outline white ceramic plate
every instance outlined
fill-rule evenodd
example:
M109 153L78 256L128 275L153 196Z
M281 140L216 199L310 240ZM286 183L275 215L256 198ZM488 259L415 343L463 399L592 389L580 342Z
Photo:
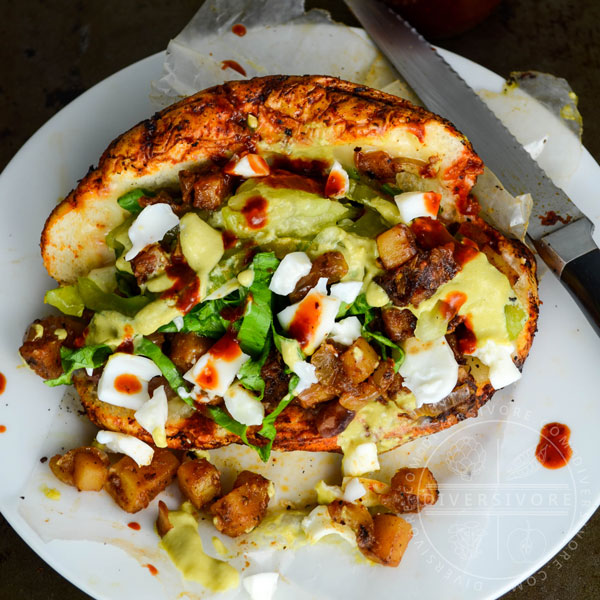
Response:
M404 448L401 455L432 466L442 485L439 505L412 519L415 535L399 569L376 569L336 555L329 546L306 548L309 558L288 574L288 584L280 586L275 598L360 598L377 593L383 598L398 596L392 589L401 589L406 597L485 598L495 598L539 568L573 536L600 503L600 464L597 460L597 426L600 416L596 390L600 389L600 343L570 297L549 273L541 281L542 306L538 333L521 382L497 396L479 418L469 420L447 432ZM162 588L136 560L110 545L79 541L42 542L18 511L22 490L34 465L38 463L53 413L64 391L43 386L38 378L22 367L17 351L26 325L43 313L42 296L52 284L41 263L38 242L43 223L56 201L64 197L114 137L154 111L148 99L149 82L160 77L164 54L159 53L118 72L79 97L42 127L24 146L0 176L0 312L3 316L0 345L0 370L7 378L7 389L0 398L0 423L7 428L0 436L0 509L17 532L42 558L73 583L96 598L164 597ZM574 455L568 467L557 471L544 470L533 457L542 424L555 420L571 427ZM586 151L566 191L597 224L600 220L600 205L594 202L600 169ZM444 51L444 56L473 88L499 89L503 81L498 76L463 58ZM327 559L327 572L313 568Z

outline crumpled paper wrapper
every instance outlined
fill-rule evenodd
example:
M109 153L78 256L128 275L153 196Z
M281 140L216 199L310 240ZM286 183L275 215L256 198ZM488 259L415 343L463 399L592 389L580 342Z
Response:
M184 30L169 44L162 78L152 84L152 98L159 108L207 87L244 76L222 64L226 60L236 61L249 77L271 74L329 74L375 87L418 103L418 98L370 42L357 31L332 22L325 11L304 12L303 0L208 0ZM154 528L158 498L145 510L132 516L122 511L106 493L80 493L56 480L45 463L36 465L22 494L21 514L44 541L57 539L98 541L120 547L144 565L151 562L158 570L157 598L203 598L212 596L198 584L184 581L159 545ZM399 571L367 564L354 549L341 542L326 542L313 546L304 546L296 523L297 540L271 538L266 530L234 541L218 534L207 517L198 524L206 553L219 558L211 540L217 535L230 551L229 561L245 575L274 570L281 573L279 593L289 599L359 597L372 595L374 589L383 590L398 586ZM431 438L416 441L380 457L382 468L375 477L387 482L400 466L430 466L439 481L441 493L465 482L464 457L472 461L514 451L502 445L512 408L508 391L496 395L491 411L485 406L477 420L469 420L473 434L456 427ZM341 484L339 455L274 452L269 464L263 465L252 450L236 446L211 451L211 459L222 472L225 490L230 486L237 472L245 468L258 472L276 482L277 493L270 505L272 509L303 508L316 502L314 486L321 478L332 484ZM406 515L416 532L402 563L403 573L422 573L424 552L453 554L456 540L447 532L455 526L454 519L435 507L418 515ZM475 192L488 217L503 231L522 238L529 217L530 197L512 198L489 170L479 179ZM79 402L70 390L65 396L42 448L47 458L79 445L88 445L95 436L95 428L80 413ZM472 470L467 475L473 484L494 485L490 474L494 469ZM173 509L182 501L175 483L160 496ZM503 98L481 93L495 112L503 119ZM486 515L477 518L473 531L483 534L488 526ZM217 596L224 599L247 597L241 588ZM240 22L247 28L246 35L239 37L230 28ZM328 573L339 576L326 577L314 565L326 565ZM530 101L527 109L537 114L540 105ZM133 520L142 526L135 532L126 525ZM504 121L518 138L512 120ZM493 413L504 406L505 412Z

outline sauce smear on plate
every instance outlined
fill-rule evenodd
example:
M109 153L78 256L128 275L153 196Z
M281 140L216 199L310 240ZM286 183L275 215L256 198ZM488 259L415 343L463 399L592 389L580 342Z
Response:
M6 376L5 378L4 374L0 373L0 394L1 394L5 391L6 385Z
M555 422L547 424L542 428L540 438L535 454L539 462L545 467L549 469L556 469L564 467L569 461L572 455L572 449L569 444L570 432L569 427L560 423Z

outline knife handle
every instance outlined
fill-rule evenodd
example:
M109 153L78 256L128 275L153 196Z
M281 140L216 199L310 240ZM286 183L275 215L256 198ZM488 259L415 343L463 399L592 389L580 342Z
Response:
M566 263L560 276L561 280L566 286L569 292L583 311L586 317L596 332L600 337L600 249L596 248Z

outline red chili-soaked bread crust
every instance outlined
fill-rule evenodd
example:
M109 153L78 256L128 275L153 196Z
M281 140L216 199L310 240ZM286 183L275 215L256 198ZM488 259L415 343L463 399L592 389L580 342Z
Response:
M220 162L234 155L248 152L293 154L316 148L343 146L385 150L393 156L404 156L430 163L431 180L437 180L443 191L442 209L448 218L453 218L469 193L483 165L466 138L444 119L395 96L334 78L323 76L271 76L227 83L201 92L165 109L137 125L111 143L100 159L98 167L90 171L64 201L53 210L46 223L41 238L42 255L48 274L61 283L70 283L93 268L114 262L114 254L103 241L107 233L125 219L126 212L115 201L128 190L138 187L151 188L175 183L180 170L211 161ZM258 119L258 126L253 129L249 123L249 114Z

